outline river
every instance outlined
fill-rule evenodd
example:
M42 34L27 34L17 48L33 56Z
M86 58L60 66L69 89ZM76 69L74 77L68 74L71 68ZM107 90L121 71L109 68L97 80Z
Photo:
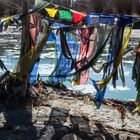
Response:
M21 41L20 40L21 34L17 28L15 27L10 27L8 30L1 33L0 34L0 58L4 63L8 69L8 70L12 71L18 60L20 52L20 45ZM105 97L108 98L118 99L123 100L134 100L136 97L136 90L134 81L131 79L132 75L132 70L134 59L134 54L132 53L130 53L125 56L124 55L123 64L125 75L126 85L124 88L120 80L117 81L117 85L116 89L113 88L111 84L111 81L108 85ZM41 59L39 67L39 72L42 77L43 80L46 80L48 75L51 73L54 68L55 59L54 56L54 51L53 47L45 47L42 54L41 55ZM76 87L72 86L70 82L66 81L65 83L68 87L69 88L75 90L79 90L83 92L84 93L91 93L95 94L95 90L90 80L89 80L87 84ZM133 33L131 40L129 44L130 45L133 47L135 47L138 42L137 33ZM101 79L103 73L97 74L91 71L90 76L91 77L95 80L97 80ZM105 54L103 57L102 55L102 61L106 56ZM1 71L0 71L1 74L3 72Z

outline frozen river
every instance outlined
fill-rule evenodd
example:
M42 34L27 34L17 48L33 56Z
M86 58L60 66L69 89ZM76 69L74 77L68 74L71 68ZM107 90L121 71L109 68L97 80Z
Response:
M14 67L18 60L19 55L20 43L20 33L15 27L14 31L13 29L9 29L8 31L4 31L3 33L0 33L0 59L3 60L4 63L9 70L12 71ZM135 84L131 78L132 76L132 70L134 59L134 55L130 53L128 55L124 57L123 62L124 69L126 81L126 85L124 88L122 85L120 81L121 80L118 80L116 89L114 89L110 82L108 85L105 98L111 98L125 100L134 100L136 96L136 93ZM46 47L41 55L41 59L39 67L39 72L44 80L46 80L48 75L51 73L54 68L55 59L54 56L54 49L51 47ZM80 86L76 87L71 86L70 82L66 81L68 82L65 83L69 88L79 90L85 93L86 93L90 92L95 93L95 90L90 81L85 85ZM98 74L91 72L90 75L94 80L97 79L97 80L101 79L102 75L102 73ZM130 43L132 47L135 47L138 42L138 39L136 39ZM133 37L137 38L137 34L140 32L137 33L136 31L134 32L133 33ZM103 60L106 56L103 56L102 59Z

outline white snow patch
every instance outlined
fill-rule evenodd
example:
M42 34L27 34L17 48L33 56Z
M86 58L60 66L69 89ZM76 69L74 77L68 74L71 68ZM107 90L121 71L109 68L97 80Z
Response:
M121 86L116 86L116 87L115 89L112 85L108 85L109 90L112 91L118 90L121 91L129 90L131 89L126 86L125 87Z

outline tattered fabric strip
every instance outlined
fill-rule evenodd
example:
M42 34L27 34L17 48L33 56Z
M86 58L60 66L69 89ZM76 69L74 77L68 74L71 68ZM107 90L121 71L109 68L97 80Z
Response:
M109 39L112 32L112 30L113 28L109 26L101 26L105 29L103 30L106 30L106 32L105 36L106 34L105 38L103 38L102 42L98 48L97 49L95 54L91 59L90 57L90 61L86 64L84 65L80 68L74 72L72 73L68 73L67 75L63 74L64 75L59 74L58 76L65 77L65 76L69 76L70 77L79 73L85 70L86 70L96 64L97 61L99 57L102 53L108 41L108 39Z
M135 61L133 66L132 77L132 78L135 82L135 84L137 91L136 104L137 106L133 112L135 113L136 112L140 111L140 41L139 43L136 50L136 56Z
M38 73L38 69L40 60L40 56L42 51L41 50L40 54L33 67L31 70L29 77L29 82L30 84L34 84L34 83L37 79L38 75L37 71ZM55 40L55 36L54 36L53 32L50 32L49 37L48 35L48 40L46 41L54 41ZM39 40L40 36L39 34L38 36L38 40ZM39 41L37 41L37 42L38 42Z
M29 31L31 38L31 48L35 46L37 41L37 37L39 33L41 26L41 20L39 16L34 14L30 15L30 27Z
M93 85L95 88L96 89L95 102L96 107L99 109L103 101L105 94L107 86L106 84L102 89L99 88L101 87L97 85L97 82L90 78L91 82L92 80ZM109 65L106 69L107 70L102 71L104 72L103 75L102 79L106 78L110 73L111 71L111 67L113 66ZM112 51L111 47L112 47L110 43L109 49L108 55L107 62L111 62L112 60L112 55L111 51ZM110 38L108 41L109 44L110 42Z
M96 35L94 33L94 29L92 26L91 28L85 27L86 28L79 29L80 39L81 37L80 47L80 51L77 65L78 69L82 67L84 65L88 63L89 60L90 62L90 58L93 57L94 50L95 48L95 44L93 44L95 43L91 44L90 45L91 41L96 41ZM86 84L86 83L88 79L89 74L89 70L84 70L86 71L83 71L76 75L78 76L74 77L78 84ZM92 35L92 39L91 37ZM94 46L91 46L92 45Z
M74 38L75 37L71 35L73 34L66 34L66 37L67 43L69 47L70 55L69 52L64 52L64 48L61 48L65 46L59 46L63 44L60 44L60 34L56 36L57 41L56 44L56 51L57 63L55 68L53 72L50 76L49 81L54 84L65 81L67 77L60 77L56 75L62 74L66 74L72 71L72 62L72 58L74 59L76 58L78 49L78 45L75 40ZM69 57L73 57L71 58Z
M24 77L26 77L33 66L38 58L39 58L40 53L42 50L42 49L46 43L46 41L50 33L50 31L49 27L44 27L46 28L42 31L45 31L41 34L43 34L38 43L35 47L31 48L31 50L29 51L21 58L19 60L13 71L13 73L15 73L17 77L17 78L21 78L22 79Z
M7 29L13 18L13 16L10 16L3 18L0 20L1 24L1 32L3 27L4 27L4 29Z
M30 16L30 28L29 32L31 37L30 41L31 40L30 42L31 48L35 47L35 46L37 43L38 42L37 37L39 34L40 29L41 25L41 20L37 15L33 14L31 15ZM30 84L33 84L37 77L38 66L39 64L40 59L38 56L38 58L33 66L29 72L28 80Z
M128 45L128 43L130 36L132 28L133 27L125 27L124 32L123 38L122 47L120 50L120 51L115 60L114 66L112 71L109 75L108 77L103 80L101 80L98 82L98 86L99 85L101 89L106 85L107 85L107 84L110 80L112 77L114 73L118 67L121 61L126 49Z
M103 88L104 89L100 89L100 87L99 85L99 89L96 93L95 98L95 103L98 109L99 108L100 108L102 103L104 99L105 94L107 86L106 84ZM111 66L109 66L106 71L105 73L104 71L103 78L104 79L110 74L111 70ZM110 45L108 57L108 61L111 61L112 59L111 49L111 45Z
M123 36L124 30L125 27L123 26L119 26L115 28L114 29L112 35L111 43L112 47L112 54L114 62L113 63L113 67L115 67L114 64L115 66L115 62L116 58L118 55L120 51L123 46L122 47L123 43L122 45L123 40ZM112 78L112 83L114 88L116 88L116 81L118 78L118 68L115 69L117 70L115 70L113 75Z
M97 108L100 108L102 102L104 97L107 84L110 80L112 76L116 73L116 70L121 62L123 56L125 52L125 50L127 47L127 46L131 32L132 27L118 27L118 28L115 33L114 35L114 32L113 32L110 46L109 61L111 61L113 56L114 62L113 66L112 70L113 69L111 73L110 74L111 68L111 67L110 65L108 69L107 76L104 72L103 80L99 81L99 83L96 83L96 82L92 80L94 86L97 91L95 98L95 102L97 106ZM100 82L104 82L105 83L100 83ZM112 57L110 57L111 54ZM124 72L120 73L123 74L123 73ZM119 34L121 35L118 35ZM115 48L112 48L113 47Z

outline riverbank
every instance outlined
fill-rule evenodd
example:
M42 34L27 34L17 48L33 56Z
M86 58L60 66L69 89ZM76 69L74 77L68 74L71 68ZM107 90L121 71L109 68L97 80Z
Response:
M112 99L105 100L100 109L97 109L93 101L88 98L90 96L81 96L80 93L69 90L62 86L50 87L52 86L45 85L44 88L39 89L34 87L31 88L32 92L32 99L26 103L11 109L7 109L1 105L0 110L0 138L3 140L55 140L75 140L79 139L86 140L105 140L103 139L110 140L122 140L129 139L136 140L140 139L140 115L136 114L132 114L131 109L135 108L133 102L124 102L116 100L110 100ZM125 118L122 126L121 114L118 109L118 106L123 106L125 110Z

